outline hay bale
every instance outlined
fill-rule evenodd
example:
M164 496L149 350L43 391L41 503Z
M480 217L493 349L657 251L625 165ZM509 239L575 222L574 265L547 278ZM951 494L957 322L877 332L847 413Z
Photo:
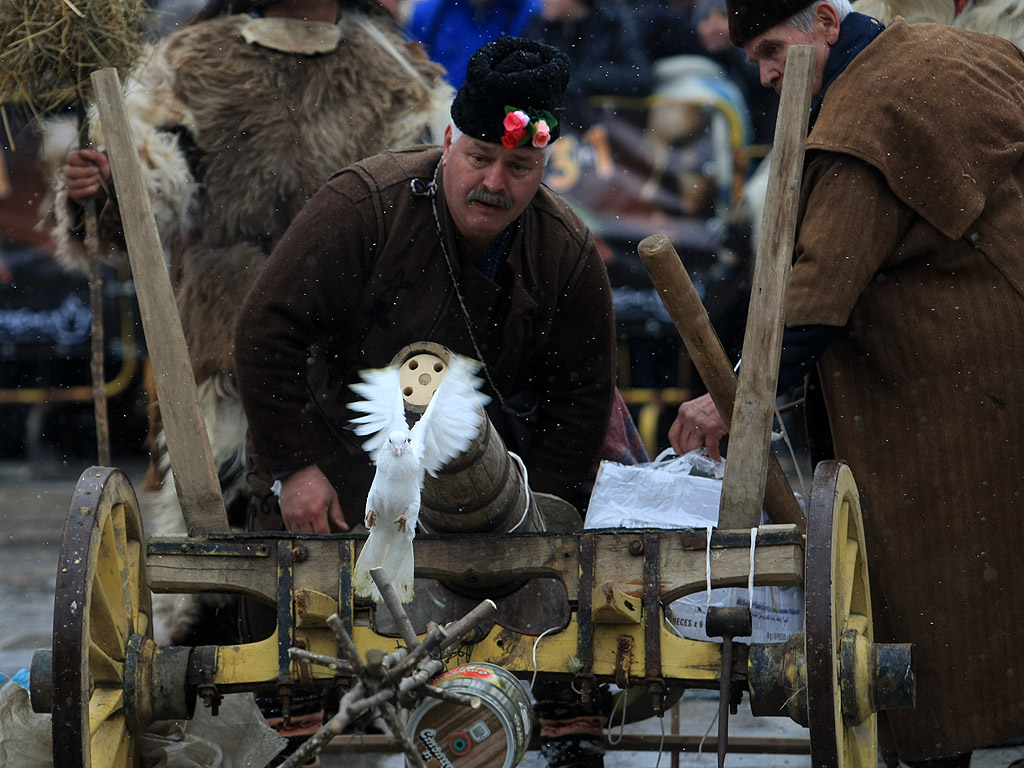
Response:
M3 0L0 4L0 105L14 103L26 104L37 118L65 109L70 105L87 101L91 92L89 74L98 69L112 67L123 70L129 67L140 53L143 43L143 26L148 10L144 0Z

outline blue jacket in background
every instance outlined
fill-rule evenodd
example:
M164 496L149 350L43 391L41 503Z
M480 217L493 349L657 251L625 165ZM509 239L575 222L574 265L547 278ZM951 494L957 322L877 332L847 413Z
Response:
M446 68L448 82L457 89L464 80L469 58L481 45L506 35L521 36L529 19L541 10L540 0L482 0L476 3L469 0L420 0L415 5L408 27L408 37L422 42L430 58Z

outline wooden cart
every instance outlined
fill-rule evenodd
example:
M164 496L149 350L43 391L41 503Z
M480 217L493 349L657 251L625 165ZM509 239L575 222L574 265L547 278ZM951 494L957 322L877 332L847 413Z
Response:
M704 530L625 530L422 536L415 539L416 577L436 580L451 594L484 596L497 585L518 585L500 590L496 614L479 636L459 647L461 657L497 665L519 676L573 681L587 702L603 682L643 690L653 712L661 712L670 694L688 688L719 689L725 711L746 692L755 715L786 716L808 726L813 765L874 768L877 761L877 711L913 705L911 647L874 643L868 573L858 492L849 468L839 462L822 464L815 472L806 522L766 458L739 493L727 483L720 526L710 538ZM56 766L140 766L139 735L155 720L192 717L199 700L215 709L222 695L238 691L272 692L286 709L298 691L344 685L345 675L323 665L296 661L288 650L297 647L332 658L342 655L327 620L336 615L361 653L377 648L389 651L403 644L382 613L352 600L351 571L364 539L359 535L228 533L193 391L169 373L156 379L190 536L146 539L132 485L119 469L94 467L82 473L69 511L58 565L53 650L38 652L32 663L32 707L52 714ZM664 607L681 596L704 591L710 561L712 587L747 585L752 566L756 585L804 585L806 628L784 644L732 644L739 625L720 621L721 642L682 639L669 629ZM259 642L226 646L160 647L152 639L150 591L236 593L275 607L276 631ZM685 273L670 246L655 238L640 250L720 409L731 414L736 438L746 389L722 365L700 304L687 301ZM175 312L157 242L133 242L128 212L124 220L146 329L157 373L189 370L182 338L157 338L160 315ZM795 87L799 49L793 47L781 114L807 114L810 77ZM104 119L121 200L133 199L127 167L131 146L114 147L119 131ZM553 626L524 621L522 606L540 595ZM101 109L116 109L116 75L106 89L97 83ZM767 504L785 524L757 526L766 482ZM178 418L166 405L182 402L194 409ZM805 100L792 109L786 102L802 86ZM168 396L160 386L181 388ZM786 144L775 148L784 160Z

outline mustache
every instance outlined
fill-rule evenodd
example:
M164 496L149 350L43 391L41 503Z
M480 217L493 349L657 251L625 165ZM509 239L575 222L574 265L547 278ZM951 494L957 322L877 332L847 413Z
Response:
M478 187L471 190L467 195L467 203L479 202L499 207L505 210L511 209L513 202L512 198L507 194L499 192L492 192L482 187Z

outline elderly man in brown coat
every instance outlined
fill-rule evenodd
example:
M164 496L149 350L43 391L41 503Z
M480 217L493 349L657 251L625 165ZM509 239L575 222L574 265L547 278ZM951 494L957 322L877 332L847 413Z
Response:
M846 0L730 0L730 38L759 64L763 85L780 89L790 44L809 44L817 48L813 101L793 269L787 297L781 380L790 385L817 363L837 457L848 461L861 488L878 638L916 644L917 707L888 715L899 758L912 765L968 766L972 750L1024 734L1024 645L1021 641L1024 521L1024 202L1024 53L1002 39L931 24L909 26L899 18L889 26L851 10ZM709 398L682 405L669 437L679 452L705 445L715 455L725 430Z

